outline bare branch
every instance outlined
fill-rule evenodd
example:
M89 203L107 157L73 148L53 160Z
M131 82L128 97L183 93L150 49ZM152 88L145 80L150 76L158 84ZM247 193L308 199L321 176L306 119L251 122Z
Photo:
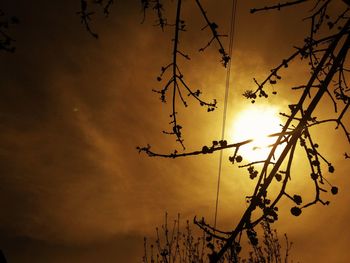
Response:
M229 55L226 52L221 42L220 37L223 37L227 35L219 35L217 31L218 25L215 23L210 21L206 13L199 0L196 0L197 5L199 8L207 24L203 29L207 27L209 27L211 31L213 36L211 40L207 43L207 45L200 49L200 51L204 51L207 48L207 46L208 48L215 39L219 46L219 53L221 54L222 58L222 64L226 67L230 59Z
M275 5L271 6L266 6L262 8L254 8L249 11L252 13L259 12L259 11L276 10L280 10L282 8L296 5L302 3L307 2L307 0L298 0L294 1L282 3L279 3Z

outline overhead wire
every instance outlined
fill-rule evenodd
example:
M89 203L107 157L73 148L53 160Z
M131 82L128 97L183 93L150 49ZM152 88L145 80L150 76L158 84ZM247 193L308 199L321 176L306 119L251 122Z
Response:
M238 0L233 0L232 3L230 22L229 46L228 55L231 56L227 66L226 75L225 89L224 104L222 124L221 140L225 139L226 122L227 114L228 102L230 87L231 70L232 58L233 46L234 40L235 30L237 3ZM219 201L220 188L222 168L223 150L220 150L219 160L218 173L217 183L216 196L215 208L214 223L214 229L216 228L217 224L218 211Z

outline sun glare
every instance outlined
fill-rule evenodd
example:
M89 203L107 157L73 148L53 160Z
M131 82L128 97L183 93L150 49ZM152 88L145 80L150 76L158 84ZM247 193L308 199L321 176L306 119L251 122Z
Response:
M271 148L268 146L275 143L276 137L269 137L270 134L277 133L281 130L281 121L279 117L277 108L269 106L265 106L251 105L251 106L239 112L236 118L234 118L232 127L230 131L230 136L234 142L238 142L250 139L254 141L240 148L239 153L244 159L248 159L250 161L258 161L266 159Z

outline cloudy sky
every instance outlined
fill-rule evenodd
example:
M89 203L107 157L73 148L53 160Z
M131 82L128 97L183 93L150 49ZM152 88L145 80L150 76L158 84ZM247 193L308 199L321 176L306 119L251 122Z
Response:
M115 1L108 19L96 6L91 27L100 35L98 40L91 37L85 30L76 13L80 9L79 1L43 1L5 0L0 7L5 13L19 17L20 24L11 26L7 32L15 39L16 53L0 53L1 88L0 105L0 208L0 246L9 262L67 263L72 262L140 262L143 255L143 236L153 237L155 227L161 224L166 210L171 218L181 213L183 220L204 216L211 222L214 213L218 155L192 157L173 160L150 158L137 152L135 147L150 144L159 152L170 152L179 147L171 136L164 135L162 131L169 128L170 105L162 103L152 90L162 87L157 79L161 68L171 61L172 28L167 28L165 32L153 26L155 17L151 11L142 25L143 16L139 1ZM244 90L254 88L253 77L261 79L297 46L302 44L308 30L306 21L302 21L310 7L254 14L249 13L249 8L261 6L263 1L238 1L232 64L232 88L230 92L227 128L228 136L239 113L253 105L241 96ZM291 204L287 204L275 226L281 234L286 233L293 242L292 257L295 262L349 262L350 257L347 252L350 236L349 221L350 181L347 177L348 164L342 154L348 150L348 145L341 132L334 130L334 126L328 125L315 135L325 154L337 170L329 179L341 189L338 196L326 196L332 203L327 207L317 205L308 209L297 219L288 213ZM181 37L181 49L191 55L191 61L180 60L185 77L190 85L201 89L205 98L218 100L218 109L210 114L191 100L187 109L179 108L179 119L183 127L183 134L188 151L199 148L220 137L226 71L220 64L220 57L215 47L209 47L205 54L197 52L210 38L207 30L200 31L204 22L193 1L184 1L184 16L188 29ZM226 229L234 226L245 207L245 198L253 189L252 182L231 165L225 158L223 164L222 188L219 211L219 225ZM301 66L294 68L281 85L279 95L256 103L255 107L270 107L279 112L295 101L297 94L289 92L288 87L307 77L309 73ZM231 1L202 1L222 33L228 33ZM312 190L311 186L297 180L295 191L305 193ZM169 21L173 21L174 9L172 3L166 8ZM343 4L338 2L333 9L344 8ZM304 170L297 164L296 171L301 174ZM320 114L327 112L326 108L320 108Z

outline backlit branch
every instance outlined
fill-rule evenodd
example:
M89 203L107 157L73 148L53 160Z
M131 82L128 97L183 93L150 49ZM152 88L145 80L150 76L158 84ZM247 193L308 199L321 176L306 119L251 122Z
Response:
M348 34L337 55L336 55L332 65L328 73L324 78L322 82L322 86L315 95L303 115L301 120L294 130L290 140L284 148L280 156L269 173L267 173L267 163L271 159L276 147L273 147L260 174L259 179L249 205L246 211L230 237L222 249L218 253L216 258L212 262L217 263L233 243L239 233L245 228L250 225L252 214L263 198L266 198L268 188L278 172L284 160L296 143L301 137L305 130L308 120L310 120L312 114L322 97L326 92L329 85L345 57L346 57L350 44L350 35ZM338 46L343 35L341 34L334 39L323 56L316 70L309 81L309 85L313 85L313 82L317 80L317 76L321 71L328 58ZM319 192L323 189L318 186L318 183L315 179L315 188L316 196L315 200L304 206L304 208L318 202L325 204L319 197ZM303 95L294 110L293 117L298 111L302 109L302 105L304 101L303 97L309 92L307 87ZM293 207L291 210L292 214L298 216L301 212L301 208L297 207ZM319 162L314 161L310 158L308 158L312 164L317 166L317 172L320 172L319 166ZM350 25L350 20L349 18L342 31L343 33ZM282 131L286 130L291 122L292 118L286 123ZM332 193L337 194L337 188L332 187ZM276 142L277 143L282 139L279 137Z
M206 26L202 28L202 30L208 27L209 27L212 33L212 38L207 44L207 45L199 49L199 51L203 51L208 47L209 47L214 40L218 43L219 47L219 53L220 53L222 57L221 58L222 64L226 67L230 59L230 57L226 52L220 39L220 37L224 37L228 35L220 35L217 31L218 26L215 22L211 22L208 17L199 0L196 0L197 6L199 7L200 11L204 18L207 24Z
M271 70L271 72L263 81L259 83L255 78L254 81L257 86L257 89L253 90L246 90L242 95L248 99L252 99L251 100L253 104L258 97L263 97L268 98L268 93L263 89L267 83L274 85L276 85L281 78L282 78L280 74L280 70L284 68L288 68L290 63L297 57L300 55L301 59L309 57L308 56L307 50L310 49L310 45L315 46L323 44L328 42L341 34L343 35L349 33L349 29L347 31L333 35L325 37L321 39L312 41L312 43L308 42L301 48L296 48L297 50L291 55L287 58L282 60L282 62L278 66ZM307 86L303 85L296 88L291 89L305 88ZM316 84L309 87L319 87L319 84ZM322 67L321 71L325 70ZM273 94L277 94L276 92Z
M179 62L179 56L184 58L190 61L190 56L184 52L179 48L180 40L180 33L185 31L186 23L181 17L182 1L178 0L177 3L176 13L174 27L173 50L172 55L172 62L169 64L161 68L161 72L157 79L158 81L162 81L165 74L169 72L171 76L167 81L163 88L159 90L154 89L153 91L159 94L161 101L165 103L167 100L167 95L170 91L172 111L170 115L171 121L170 120L171 131L162 131L166 134L175 135L177 140L182 146L185 149L182 136L182 126L180 125L177 117L178 113L177 109L178 105L177 98L186 108L188 105L185 96L195 99L200 105L206 107L208 112L214 111L217 103L215 99L211 102L207 102L200 97L202 93L199 89L193 90L186 82L183 74L180 69ZM159 25L163 30L165 25L169 25L167 23L163 23L162 15L159 10L164 7L160 6L159 7L160 1L150 1L146 2L143 2L144 6L144 10L148 8L150 3L155 3L159 19L158 27Z
M84 25L86 30L89 34L95 38L98 38L98 34L93 30L92 31L91 25L92 17L95 13L94 11L90 11L90 5L88 4L88 0L80 0L80 11L76 12L80 17L82 25L83 24ZM109 15L112 4L113 4L114 0L106 0L108 1L102 0L91 0L92 5L97 5L101 6L106 17Z
M165 27L168 26L173 26L169 24L168 24L167 20L164 15L164 10L163 1L159 0L141 0L142 7L143 13L143 19L141 23L145 23L144 22L146 18L146 13L149 8L150 8L155 12L156 20L154 26L159 26L164 32Z
M350 46L350 18L348 17L349 7L347 6L334 17L329 16L329 11L332 0L313 0L314 7L307 19L310 23L310 32L305 39L303 47L295 47L295 51L274 68L262 82L253 79L258 88L254 90L248 90L242 95L254 102L259 97L268 97L268 93L265 89L266 84L277 85L282 76L282 69L287 68L300 56L301 62L309 65L310 76L306 82L292 88L292 90L301 90L301 95L297 101L289 105L290 113L281 113L286 119L280 131L272 136L276 140L269 146L269 153L266 159L250 162L244 162L237 167L245 171L251 180L255 180L255 186L251 195L246 197L247 207L237 224L229 231L224 231L211 226L203 220L195 222L202 230L212 238L222 242L219 248L212 247L209 255L210 263L224 262L240 244L241 235L245 232L251 243L258 244L257 235L254 229L259 223L265 220L271 223L278 220L278 203L283 198L287 198L292 203L290 211L292 215L299 216L305 208L319 203L327 206L329 202L325 198L327 191L334 195L338 193L338 188L327 180L327 173L333 173L335 169L330 160L320 151L319 146L313 139L314 126L329 122L336 122L336 128L341 127L350 143L350 137L347 127L348 123L344 121L347 115L350 103L348 80L349 69L347 56ZM213 141L210 146L203 146L201 150L180 153L175 150L169 154L162 154L151 150L151 146L137 148L139 152L143 152L152 157L174 158L214 153L226 149L233 149L235 153L227 159L233 164L242 162L245 158L240 153L240 149L253 141L249 140L231 144L226 141ZM293 179L294 156L296 151L307 161L309 174L302 178L312 186L314 196L304 201L302 195L292 192L287 183ZM180 90L180 85L192 95L177 65L176 54L189 58L186 54L178 51L177 44L178 38L175 38L174 58L172 63L162 69L160 80L164 72L172 70L172 76L160 92L161 98L165 102L166 90L173 88L173 97L177 94L186 106L184 98ZM327 95L331 100L337 117L319 121L315 116L318 107ZM264 11L297 5L308 1L291 1L267 7L255 9L251 12ZM196 1L209 27L212 25L201 6L199 1ZM216 31L212 31L214 38L209 42L208 47L214 40L220 42ZM278 192L270 193L271 183L278 186ZM176 109L173 105L172 124L176 123ZM257 248L254 252L259 259L261 251ZM344 159L350 159L349 154L345 152ZM176 127L173 134L177 135Z
M245 145L252 143L254 139L251 139L231 144L228 144L226 140L213 141L211 146L203 146L201 150L194 151L190 152L183 152L179 153L176 149L173 153L167 154L159 153L152 151L150 145L143 147L137 147L137 149L141 154L141 152L145 153L149 156L152 157L175 158L191 156L203 154L210 154L219 151L227 149L232 149L230 148L236 149L234 156L229 158L230 162L234 163L236 159L236 155L238 152L239 148ZM275 133L268 136L271 137L275 137L282 136L284 139L286 135L290 135L292 133L288 131L282 134L280 133ZM286 142L285 138L281 143L282 144ZM242 162L241 161L240 157L238 162Z
M281 10L281 8L292 6L309 1L307 0L298 0L296 1L292 1L283 3L279 3L275 5L262 7L263 8L253 8L249 11L252 13L258 12L260 11L277 10Z

